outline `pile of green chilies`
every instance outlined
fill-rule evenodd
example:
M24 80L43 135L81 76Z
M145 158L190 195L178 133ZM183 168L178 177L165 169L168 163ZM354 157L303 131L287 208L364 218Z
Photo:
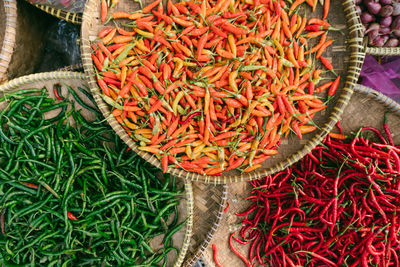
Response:
M99 112L84 102L72 88L68 87L68 96L60 96L59 87L54 88L57 100L49 97L47 89L26 89L13 92L0 99L0 103L7 100L8 106L0 113L0 263L37 266L151 266L157 264L167 265L166 255L172 251L177 251L172 241L172 236L184 226L185 222L178 223L178 205L182 196L183 189L177 189L174 178L167 175L162 182L157 175L159 171L142 160L124 144L108 125L102 122ZM74 108L76 102L94 112L98 115L95 121L90 122L85 119L80 110ZM164 248L156 250L152 249L150 245L151 238L164 234ZM77 88L83 93L93 100L85 88ZM55 117L44 116L50 111L58 113ZM71 116L77 125L71 126Z

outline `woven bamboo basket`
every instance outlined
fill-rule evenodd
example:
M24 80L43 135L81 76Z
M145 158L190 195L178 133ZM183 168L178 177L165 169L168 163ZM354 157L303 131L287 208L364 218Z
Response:
M33 72L37 64L40 62L43 48L42 41L46 22L45 18L41 18L36 10L23 1L11 0L0 1L0 84L10 79L23 75L29 74Z
M83 87L87 87L84 74L77 72L63 72L52 72L28 75L10 81L0 86L0 93L2 96L4 92L10 92L18 89L35 88L41 88L45 87L48 89L50 97L56 98L55 97L52 89L54 84L58 83L62 85L61 92L63 96L67 95L67 90L64 85L65 83L73 88L80 86ZM180 244L176 246L179 250L179 255L168 254L168 260L169 266L181 266L186 256L190 243L192 234L193 222L193 213L194 205L192 184L190 181L178 179L178 186L184 186L185 190L185 196L182 200L178 208L179 212L179 218L178 223L187 220L185 228L183 228L173 236L173 240L174 244ZM81 113L85 118L89 120L94 118L94 114L84 109ZM162 239L157 237L155 240L150 243L155 248L159 248ZM84 94L77 90L76 92L88 105L92 105ZM77 108L82 108L76 102L75 104Z
M351 100L351 104L345 109L343 117L339 122L342 127L345 134L355 132L363 126L372 126L382 130L385 111L387 113L388 123L392 133L395 144L400 144L400 104L386 96L372 89L357 84ZM249 202L243 200L246 196L250 195L251 187L249 183L236 183L228 188L228 197L230 204L230 208L228 212L223 215L222 223L216 234L211 242L217 245L218 253L218 258L223 266L243 266L243 262L231 251L228 245L228 238L230 233L239 229L240 219L234 214L243 211L249 206ZM213 253L210 245L205 251L203 259L207 267L215 266L213 259ZM244 247L234 243L235 247L239 249L243 255L248 255L249 246Z
M206 249L218 228L221 222L223 211L226 205L227 193L227 185L219 185L213 186L198 182L193 182L194 207L193 230L193 234L190 243L189 249L184 262L182 266L191 267L196 263Z
M36 4L29 2L29 0L25 0L29 3L43 11L53 16L71 23L77 24L81 24L82 22L82 14L80 13L75 13L69 12L59 9L54 8L46 5Z
M327 57L333 60L334 67L338 74L347 78L341 84L336 97L330 103L327 110L319 113L314 120L320 128L313 133L305 135L302 141L292 135L282 141L278 150L279 154L267 160L260 169L246 174L235 171L226 172L217 177L205 176L174 168L168 168L168 172L176 176L207 183L220 184L252 180L281 170L299 160L320 142L326 134L330 131L342 114L351 97L354 86L357 82L364 58L361 27L358 21L353 0L332 1L332 12L329 18L330 23L343 31L333 32L331 37L335 40L333 47L330 47L327 53ZM154 156L146 152L139 151L136 144L128 135L123 128L110 113L110 108L103 100L100 89L97 84L91 56L91 44L95 41L100 30L113 24L103 25L100 21L100 2L96 0L88 0L85 7L82 25L82 58L85 72L88 77L89 86L100 109L112 127L129 146L146 160L157 167L161 167L159 160ZM129 0L121 0L113 11L134 11L139 9L139 5ZM323 8L319 8L316 13L321 14ZM152 1L148 0L143 2L143 6Z

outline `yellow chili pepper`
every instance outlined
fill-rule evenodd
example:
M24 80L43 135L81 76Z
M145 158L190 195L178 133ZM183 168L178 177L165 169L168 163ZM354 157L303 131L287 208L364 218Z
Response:
M181 70L184 64L183 60L179 58L174 57L173 59L176 63L174 71L172 76L175 78L177 78L180 73Z
M232 71L229 75L229 84L231 88L232 88L234 92L237 92L238 90L238 85L237 87L236 79L238 75L237 71Z
M204 112L205 116L207 114L209 114L209 110L210 98L210 94L209 90L206 90L206 91L204 99Z
M203 153L213 161L218 161L218 156L216 154L212 153L211 153L205 152L207 153Z
M184 92L182 91L180 91L176 96L173 102L172 107L174 114L175 115L177 115L177 110L179 102L182 98L183 96L184 98Z
M218 161L220 162L220 166L223 171L225 168L225 149L223 147L219 147L218 150Z
M283 48L280 42L276 39L273 40L273 41L280 54L281 57L284 57L285 55Z
M204 153L208 153L213 152L217 150L215 147L212 147L208 146L210 147L206 147L200 152Z
M186 66L191 67L195 67L198 65L196 63L192 62L183 61L183 65Z
M241 123L244 124L246 123L251 113L254 109L256 106L260 105L260 102L256 101L252 101L248 108L247 109L243 117L242 118Z
M252 162L254 158L257 151L259 145L259 141L258 139L254 139L253 143L252 141L250 156L249 154L249 165L251 166L253 165Z
M146 31L141 30L137 28L132 29L139 34L145 37L153 38L154 36L154 34Z
M132 129L136 129L139 127L133 123L131 123L126 117L123 121L128 128Z
M192 149L190 145L187 145L186 148L185 153L186 151L186 155L190 158L192 157Z
M287 53L289 61L293 64L295 68L299 68L299 66L296 60L294 55L293 48L289 47L287 50Z
M202 143L202 144L198 146L193 149L192 158L193 159L198 158L200 155L203 149L206 145L207 144Z
M144 44L143 39L139 39L141 40L135 41L135 43L136 47L143 51L144 52L150 52L149 48L147 48Z
M229 34L228 37L228 42L231 49L231 51L235 58L237 55L237 50L234 37L233 34Z

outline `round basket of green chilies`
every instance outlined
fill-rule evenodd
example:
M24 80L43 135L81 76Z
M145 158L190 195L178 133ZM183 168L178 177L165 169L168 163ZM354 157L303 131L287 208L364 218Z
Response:
M157 169L148 164L126 146L107 124L95 105L81 73L67 72L55 72L24 76L0 86L0 266L155 266L180 266L187 250L192 228L193 199L191 183L178 180L171 176L161 175Z

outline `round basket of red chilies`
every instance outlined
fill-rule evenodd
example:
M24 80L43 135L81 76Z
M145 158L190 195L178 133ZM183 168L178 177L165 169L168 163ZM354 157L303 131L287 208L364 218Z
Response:
M217 0L166 2L160 1L135 3L129 0L121 0L116 4L107 5L107 1L88 0L86 4L82 27L82 52L85 71L99 107L114 129L130 147L149 162L174 175L214 184L256 179L283 169L297 161L319 143L335 124L348 102L363 61L361 30L356 27L357 18L353 1L312 1L298 0L294 1L250 0L243 1Z
M210 261L215 260L224 266L256 266L260 265L277 266L399 266L400 244L400 145L400 105L377 92L365 87L357 87L343 118L334 131L329 134L321 143L296 164L276 174L245 184L241 183L230 187L231 207L225 218L226 224L219 230L214 241L214 253L210 245L206 257Z

